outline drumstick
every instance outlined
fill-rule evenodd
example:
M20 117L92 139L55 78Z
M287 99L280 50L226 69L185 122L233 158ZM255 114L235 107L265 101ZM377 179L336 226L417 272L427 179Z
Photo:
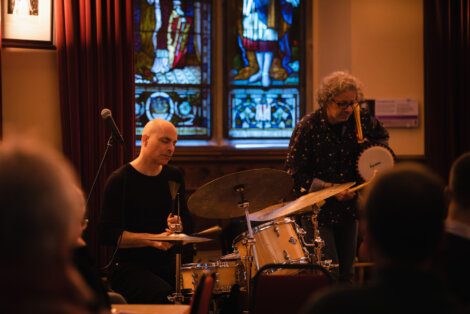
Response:
M356 123L356 134L358 142L359 143L363 143L364 141L362 130L360 115L360 110L361 108L358 102L353 108L355 121Z
M375 177L376 173L377 175L377 170L374 170L373 176L367 181L361 184L350 189L349 188L349 192L354 192L365 187L371 183Z
M369 181L367 181L363 183L348 190L348 192L354 192L361 189L365 187L372 182L371 181L370 179Z

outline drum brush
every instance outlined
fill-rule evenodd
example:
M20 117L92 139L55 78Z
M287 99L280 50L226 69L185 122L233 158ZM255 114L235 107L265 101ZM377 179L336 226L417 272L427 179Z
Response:
M168 181L169 188L172 201L171 209L171 213L173 216L174 212L174 209L175 201L178 195L178 191L181 183L173 181ZM179 217L179 213L178 211L178 215ZM179 207L178 210L179 212Z
M176 198L176 196L180 186L180 183L173 181L168 181L169 188L172 200L174 201Z
M178 191L180 186L179 182L172 181L168 181L169 188L172 201L171 204L171 214L169 215L174 215L175 200L176 200L177 206L177 216L180 217L180 212L179 195ZM175 229L177 233L182 232L181 221L174 225L176 229Z

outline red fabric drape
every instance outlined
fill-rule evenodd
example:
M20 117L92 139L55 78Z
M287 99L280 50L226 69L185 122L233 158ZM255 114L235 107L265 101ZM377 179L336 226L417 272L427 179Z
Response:
M470 97L468 90L470 83L470 0L428 0L423 2L424 10L424 33L425 87L425 140L426 156L430 166L439 172L443 177L447 178L451 163L457 156L470 149Z
M2 70L1 61L1 52L0 55L0 140L4 139L3 138L3 118L2 113L3 109L2 102L2 73L1 68ZM3 37L1 24L0 27L0 51L2 48L2 39ZM0 11L1 13L1 8Z
M110 132L100 115L102 108L109 108L125 140L125 149L115 141L108 154L87 208L90 222L86 237L92 253L102 264L106 259L106 254L101 254L96 238L96 227L104 184L108 175L124 163L130 160L134 141L134 109L132 0L56 0L55 9L60 86L60 95L63 143L63 151L76 167L86 194L90 193L91 186L104 153Z

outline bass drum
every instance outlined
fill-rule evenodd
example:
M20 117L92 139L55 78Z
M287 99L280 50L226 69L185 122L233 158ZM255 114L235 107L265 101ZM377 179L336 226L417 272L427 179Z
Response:
M395 163L396 158L394 152L388 146L381 144L374 143L376 144L369 144L359 153L356 165L357 173L364 181L368 181L373 178L376 173L393 167Z

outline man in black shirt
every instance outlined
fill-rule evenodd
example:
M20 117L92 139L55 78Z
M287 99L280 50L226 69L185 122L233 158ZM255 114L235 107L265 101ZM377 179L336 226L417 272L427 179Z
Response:
M156 119L147 123L142 132L141 150L139 156L113 173L108 179L105 190L99 228L102 243L108 245L116 245L118 249L113 271L109 279L112 289L124 296L128 303L168 303L167 296L174 290L175 278L175 253L171 243L148 240L150 235L163 234L168 234L176 223L182 223L185 233L191 232L190 220L185 201L185 188L182 174L177 169L167 165L174 152L177 139L177 130L172 124L162 119ZM170 185L179 186L178 193L176 200L180 204L174 204L170 190ZM171 209L180 208L181 217L177 216Z

